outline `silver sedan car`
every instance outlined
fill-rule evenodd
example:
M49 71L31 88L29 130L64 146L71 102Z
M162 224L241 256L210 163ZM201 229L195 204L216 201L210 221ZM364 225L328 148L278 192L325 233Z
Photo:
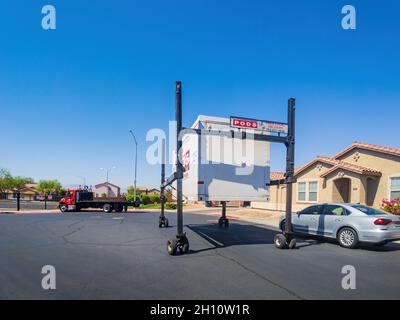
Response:
M368 207L364 205L358 204L326 203L311 206L292 214L292 231L295 233L318 236L337 239L340 245L347 248L353 248L360 242L374 243L379 245L383 245L391 241L400 240L400 216L391 215L379 210ZM285 227L285 217L281 217L280 222L280 227L283 231Z

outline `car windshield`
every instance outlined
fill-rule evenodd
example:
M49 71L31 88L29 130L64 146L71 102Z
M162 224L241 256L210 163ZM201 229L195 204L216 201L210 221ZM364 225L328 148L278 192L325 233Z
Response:
M368 215L385 215L388 214L384 212L373 208L362 205L352 205L352 207Z

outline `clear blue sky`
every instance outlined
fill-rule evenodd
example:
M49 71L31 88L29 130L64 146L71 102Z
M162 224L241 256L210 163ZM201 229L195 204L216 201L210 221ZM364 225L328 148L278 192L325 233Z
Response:
M190 125L199 114L221 116L240 115L255 118L285 121L287 98L294 96L297 100L297 137L296 166L303 164L316 155L332 155L357 140L400 148L399 120L400 108L400 2L362 0L338 1L198 0L101 1L77 0L1 0L0 8L0 166L7 168L14 174L39 178L57 178L65 185L81 183L79 176L85 176L91 185L105 179L105 174L98 168L116 166L110 180L124 187L133 183L133 164L134 148L128 129L133 129L140 143L138 185L157 186L159 182L159 168L146 165L145 152L148 145L145 141L146 132L152 128L167 129L168 121L174 119L174 80L182 80L184 87L184 125ZM41 28L41 7L51 3L57 8L57 31L46 31ZM341 7L346 4L355 5L357 12L357 30L346 31L341 28ZM284 169L284 146L272 146L272 170Z

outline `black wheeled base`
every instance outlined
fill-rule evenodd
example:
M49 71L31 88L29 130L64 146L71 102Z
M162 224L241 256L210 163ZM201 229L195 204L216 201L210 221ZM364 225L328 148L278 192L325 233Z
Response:
M168 219L164 216L160 216L159 219L159 228L163 228L163 227L167 228L169 227L169 223Z
M220 217L218 221L218 226L221 228L228 228L229 226L229 219L228 219L225 217Z
M293 234L289 233L279 233L274 236L274 243L277 249L295 249L296 247L296 240Z
M218 221L218 224L220 228L228 228L229 226L229 221L226 216L226 201L222 201L221 203L222 207L222 214Z
M183 254L187 254L189 251L189 242L185 234L182 235L177 235L175 238L168 240L167 245L167 250L169 255L175 255L178 253Z

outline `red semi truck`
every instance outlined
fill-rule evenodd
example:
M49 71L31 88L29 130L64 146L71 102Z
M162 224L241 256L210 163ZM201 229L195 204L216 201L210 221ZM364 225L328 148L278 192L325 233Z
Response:
M127 211L128 206L138 207L140 202L126 201L121 201L121 199L95 199L93 194L90 190L84 189L71 189L67 191L66 196L59 201L59 208L61 212L78 211L82 209L93 208L97 208L101 209L105 212L108 213L113 211L118 212Z

